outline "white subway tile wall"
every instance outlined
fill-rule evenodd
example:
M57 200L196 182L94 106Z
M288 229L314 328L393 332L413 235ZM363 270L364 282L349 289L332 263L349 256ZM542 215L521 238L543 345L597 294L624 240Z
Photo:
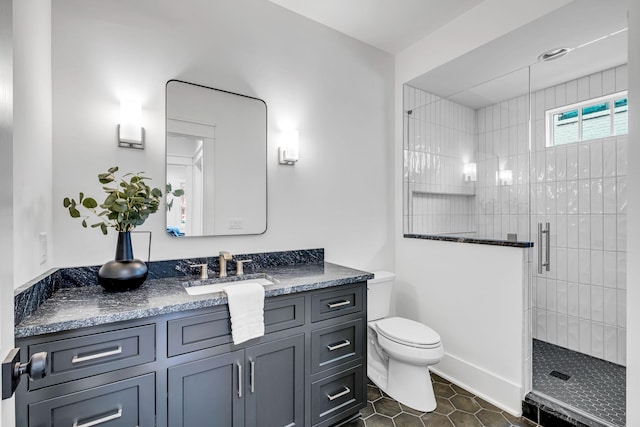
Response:
M478 215L478 237L492 239L506 240L509 234L517 234L519 240L529 240L529 174L528 145L529 99L526 95L476 110L478 125L478 175L476 200ZM539 154L543 168L532 171L532 175L541 183L557 175L556 159L546 159L546 153L542 150ZM546 193L553 190L542 185L531 186L531 199L538 198L542 201ZM532 99L534 106L544 112L546 99L543 92ZM549 205L540 202L537 213L543 214L552 209L555 202L549 201ZM511 171L512 178L511 182L500 179L500 171ZM555 99L555 93L553 87L547 94ZM566 174L566 166L560 172Z
M532 160L532 188L534 188L532 226L536 228L538 222L551 222L551 248L557 256L552 257L551 271L539 275L535 267L533 283L539 297L533 301L533 310L536 321L532 324L533 336L538 339L575 350L625 366L626 332L626 209L627 135L587 141L559 147L546 147L544 140L544 109L559 107L569 103L626 90L626 65L547 89L536 92L534 99L546 108L534 108L532 120L535 126ZM540 301L542 283L545 288L545 301ZM547 99L552 94L555 99Z
M407 85L404 90L405 110L405 232L419 234L443 234L494 239L507 239L507 234L517 233L519 240L537 240L537 224L550 222L551 270L538 275L537 242L531 258L530 322L525 323L535 338L620 364L626 365L626 215L627 135L617 136L552 147L546 147L545 110L550 109L627 89L627 65L618 67L535 92L531 97L531 149L529 165L529 96L523 96L476 110L471 109ZM463 165L469 162L477 163L477 182L464 181ZM512 182L500 179L499 171L511 170Z
M476 140L476 126L475 111L469 108L415 88L404 85L405 108L404 117L406 134L404 151L405 165L404 177L405 183L405 232L416 234L443 234L460 236L475 237L477 228L475 199L475 182L465 180L463 172L464 164L475 162Z

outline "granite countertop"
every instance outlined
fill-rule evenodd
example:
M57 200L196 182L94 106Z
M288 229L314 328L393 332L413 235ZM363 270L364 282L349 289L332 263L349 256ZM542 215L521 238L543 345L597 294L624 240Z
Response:
M190 295L184 290L183 281L194 281L194 277L148 279L141 287L133 291L121 293L109 293L99 286L89 286L59 289L32 314L23 319L15 328L15 337L20 338L75 329L152 316L226 304L228 300L223 292L200 295ZM251 273L266 274L275 284L265 286L265 297L270 297L360 282L373 278L373 274L330 263L301 264L263 268L253 271L248 271L244 278L251 278Z

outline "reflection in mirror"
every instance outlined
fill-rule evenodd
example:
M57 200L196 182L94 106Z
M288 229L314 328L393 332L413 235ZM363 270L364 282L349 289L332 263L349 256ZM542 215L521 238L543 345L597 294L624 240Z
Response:
M266 104L259 99L171 79L166 86L167 108L166 127L167 209L166 215L167 233L173 236L210 236L252 234L260 234L266 231Z

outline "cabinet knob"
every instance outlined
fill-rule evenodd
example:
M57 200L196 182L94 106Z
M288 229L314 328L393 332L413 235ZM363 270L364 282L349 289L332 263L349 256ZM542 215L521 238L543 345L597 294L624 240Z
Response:
M27 374L31 380L38 380L46 377L47 362L47 352L40 352L32 355L28 362L22 364L19 359L19 348L15 348L10 351L8 355L2 363L2 399L6 399L11 397L15 391L23 374Z

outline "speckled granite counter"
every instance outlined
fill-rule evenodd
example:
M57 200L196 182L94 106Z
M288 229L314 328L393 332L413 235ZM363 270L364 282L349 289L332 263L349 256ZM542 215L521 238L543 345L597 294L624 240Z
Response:
M163 314L219 305L228 303L225 294L220 292L194 296L187 294L182 283L186 281L194 281L193 277L182 277L149 279L138 290L122 293L107 293L99 286L89 286L58 289L32 314L24 318L15 326L15 337L19 338L147 317ZM334 264L322 262L317 263L289 265L261 268L250 273L266 274L275 284L265 286L266 297L271 297L365 281L374 277L372 274ZM252 278L248 273L244 278Z

